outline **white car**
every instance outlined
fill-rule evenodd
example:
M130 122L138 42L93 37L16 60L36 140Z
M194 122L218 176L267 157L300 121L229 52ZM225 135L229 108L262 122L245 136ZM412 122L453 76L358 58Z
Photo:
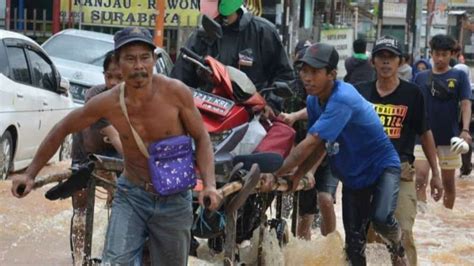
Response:
M50 56L57 67L62 76L66 77L70 83L70 90L76 103L83 104L86 90L96 85L105 83L103 76L103 62L107 52L114 49L114 35L90 31L73 29L67 29L55 34L42 44L42 46ZM166 75L170 74L173 64L168 54L162 48L158 48L154 51L157 56L157 61L155 67L155 72Z
M68 92L69 82L62 78L46 52L33 40L20 34L0 29L0 180L6 179L9 172L23 169L29 165L41 142L56 123L77 106ZM51 161L66 159L70 155L71 138L68 137Z

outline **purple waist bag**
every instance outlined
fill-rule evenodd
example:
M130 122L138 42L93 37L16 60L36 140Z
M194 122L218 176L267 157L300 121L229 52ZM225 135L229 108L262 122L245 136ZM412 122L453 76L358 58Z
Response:
M149 152L148 164L151 176L151 180L156 191L161 195L165 196L170 195L193 188L196 184L196 176L193 157L192 141L190 137L183 135L181 135L161 140L153 143L148 146L148 154Z

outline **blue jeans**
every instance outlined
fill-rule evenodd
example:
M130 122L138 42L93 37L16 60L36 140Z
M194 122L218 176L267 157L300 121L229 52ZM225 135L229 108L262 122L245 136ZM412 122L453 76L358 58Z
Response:
M367 240L367 234L369 222L372 222L375 231L391 244L398 244L401 240L401 233L399 225L394 216L394 212L397 204L398 196L400 185L400 168L387 168L376 182L372 185L366 188L358 189L353 189L343 186L342 194L343 214L343 222L346 235L346 254L352 265L366 265L365 249Z
M190 244L190 230L193 222L192 209L192 194L189 190L168 196L158 196L148 193L140 187L132 183L122 175L117 181L117 190L112 205L111 217L108 226L102 261L104 265L141 265L142 252L145 241L148 237L150 243L149 248L151 256L152 265L187 265L187 261Z

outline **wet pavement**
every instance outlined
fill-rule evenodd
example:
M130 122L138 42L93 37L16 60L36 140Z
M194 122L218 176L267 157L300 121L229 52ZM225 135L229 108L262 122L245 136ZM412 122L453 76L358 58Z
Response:
M9 180L0 182L0 265L71 265L71 261L69 238L69 229L72 212L70 199L55 201L48 201L43 195L52 185L34 191L24 199L17 199L12 196L10 190L11 182ZM461 179L457 177L457 197L454 210L447 210L440 204L429 199L426 212L418 214L414 232L418 250L419 265L474 265L474 176ZM266 265L344 265L343 239L344 235L341 218L340 191L338 191L338 202L336 208L338 221L336 233L327 238L321 237L318 230L313 230L313 240L310 242L294 239L282 250L278 247L272 234L265 234L264 257ZM96 211L94 243L100 243L93 246L93 256L99 256L104 235L107 218L107 211L104 207L104 200L99 198L96 204ZM388 255L383 245L377 244L369 244L367 252L369 265L385 265L390 264ZM250 264L256 261L255 240L253 245L242 249L242 254ZM64 162L47 166L40 174L53 173L68 167L68 162ZM199 253L201 258L214 261L218 265L222 256L213 257L205 247L201 247ZM189 265L204 265L211 264L191 257ZM102 197L100 191L97 196Z
M10 194L11 183L8 179L7 181L0 181L0 264L3 265L71 265L71 258L69 244L69 237L68 226L72 212L70 200L56 201L49 201L43 196L47 188L41 188L31 193L24 199L16 199ZM67 166L66 163L62 163L47 167L42 173L57 171Z

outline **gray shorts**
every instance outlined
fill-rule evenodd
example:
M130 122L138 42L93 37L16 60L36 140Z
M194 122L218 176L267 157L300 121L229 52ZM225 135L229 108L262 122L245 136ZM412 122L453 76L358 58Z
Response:
M307 214L315 214L318 212L317 199L317 193L322 192L326 192L331 194L335 198L337 187L339 180L333 176L331 168L325 159L322 164L318 168L314 174L316 183L312 189L305 191L301 191L299 194L299 215L301 216Z
M331 194L335 199L335 196L337 188L339 181L332 173L329 163L326 164L321 166L318 169L315 174L316 181L315 186L317 191L320 192L325 192Z

